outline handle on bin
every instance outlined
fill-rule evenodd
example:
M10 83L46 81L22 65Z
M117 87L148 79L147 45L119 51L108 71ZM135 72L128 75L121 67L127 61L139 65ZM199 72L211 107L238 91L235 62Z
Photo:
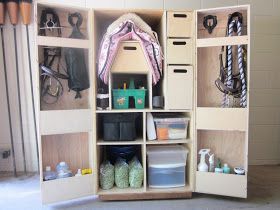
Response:
M137 50L137 48L132 46L124 46L123 49L126 50Z
M173 41L173 45L186 45L186 41Z
M187 18L187 16L188 15L184 14L176 13L178 14L173 14L173 17L176 18Z
M174 73L187 73L187 69L174 69Z

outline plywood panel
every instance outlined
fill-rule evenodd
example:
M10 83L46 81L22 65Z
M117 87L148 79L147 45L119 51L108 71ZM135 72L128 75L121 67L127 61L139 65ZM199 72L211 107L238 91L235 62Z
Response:
M220 130L233 130L246 131L247 129L248 120L247 119L247 115L248 109L244 108L205 108L199 107L201 108L197 108L196 119L196 128L199 129Z
M247 176L245 175L239 175L216 173L200 172L196 172L196 192L219 195L237 197L246 198L247 196Z
M76 173L77 169L82 168L89 168L89 162L88 133L76 133L74 134L66 134L52 135L42 136L42 158L43 170L47 166L51 166L52 170L54 170L56 166L59 162L64 161L68 164L73 173Z
M212 151L210 152L215 154L215 158L220 158L222 164L227 163L231 168L236 167L243 167L248 168L245 165L246 161L245 159L247 158L245 154L248 154L245 152L246 144L246 139L245 132L237 131L214 131L198 130L197 135L197 154L201 148L202 149L208 148ZM198 156L198 161L200 158Z
M42 198L42 202L45 204L64 201L87 196L91 196L94 194L93 189L94 185L93 182L94 178L93 175L85 175L81 176L74 177L59 179L42 182L41 188Z
M80 132L88 132L92 130L91 115L91 110L87 109L82 110L78 109L80 110L65 110L45 111L41 111L40 114L40 131L41 135L60 134Z

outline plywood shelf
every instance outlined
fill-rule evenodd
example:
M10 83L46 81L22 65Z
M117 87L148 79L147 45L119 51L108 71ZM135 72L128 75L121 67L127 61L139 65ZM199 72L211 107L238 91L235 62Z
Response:
M192 143L192 140L188 139L180 139L178 140L153 140L149 141L147 140L146 144L150 145L159 144L185 144Z
M91 110L89 109L78 109L74 110L58 110L44 111L40 111L40 134L43 135L60 134L71 133L84 132L88 132L92 131L91 114Z
M101 139L100 138L97 142L97 145L140 145L144 143L143 140L144 139L139 138L133 141L105 141Z
M198 107L196 113L196 128L198 129L209 130L228 130L247 131L248 127L248 123L247 119L248 115L248 109L246 108L223 108L203 107Z
M246 36L239 36L225 37L209 38L205 38L197 39L197 47L214 47L218 46L235 45L246 45L249 43L249 39L248 36L244 35Z
M138 188L126 188L122 189L115 186L112 189L106 190L99 189L98 191L98 195L103 195L120 194L126 194L141 193L145 192L144 187Z
M85 196L88 196L93 195L94 191L94 177L92 174L88 174L90 175L76 176L67 178L51 180L49 181L45 181L41 183L41 187L42 199L43 203L51 203L73 199Z
M80 48L89 49L90 47L90 42L89 40L77 39L67 38L55 37L41 36L37 36L37 45L40 46L48 46L59 47Z
M237 197L246 198L247 196L247 176L245 175L225 174L221 173L217 173L201 172L197 171L196 174L196 190L197 192L213 194L220 195Z
M153 188L147 187L147 192L154 193L159 193L174 192L172 193L181 192L192 192L192 190L190 186L188 185L187 185L183 187L167 188Z

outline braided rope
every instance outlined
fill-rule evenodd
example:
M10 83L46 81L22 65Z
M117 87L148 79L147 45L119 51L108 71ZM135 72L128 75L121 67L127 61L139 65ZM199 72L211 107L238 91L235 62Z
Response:
M240 106L242 107L246 107L247 105L247 92L245 74L243 64L243 60L242 45L238 45L238 66L240 74L241 83L242 87L241 91ZM232 54L232 46L227 46L227 78L226 78L224 83L228 88L232 88L233 84L233 74L232 67L233 69L232 62L233 59ZM229 25L228 30L228 37L234 36L233 35L233 28L235 24L237 27L237 35L240 36L242 35L242 24L237 20L232 20ZM229 107L229 96L226 92L223 96L222 107Z

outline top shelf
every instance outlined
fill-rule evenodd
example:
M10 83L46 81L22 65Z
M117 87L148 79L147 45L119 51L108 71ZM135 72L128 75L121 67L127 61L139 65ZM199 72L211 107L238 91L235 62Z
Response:
M220 46L237 45L246 45L249 43L249 39L247 35L243 36L239 36L225 37L207 38L197 39L197 47L213 47Z

